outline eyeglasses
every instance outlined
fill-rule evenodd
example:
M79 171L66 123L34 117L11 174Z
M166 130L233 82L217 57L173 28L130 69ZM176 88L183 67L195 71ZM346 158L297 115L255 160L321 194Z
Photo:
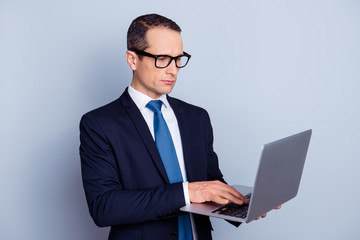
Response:
M134 49L130 49L128 50L133 51L138 55L150 57L155 59L155 66L158 68L165 68L169 66L173 59L175 62L175 64L177 68L182 68L186 66L188 62L191 57L191 55L185 52L182 53L184 54L174 57L173 57L166 55L155 55L148 53L147 52Z

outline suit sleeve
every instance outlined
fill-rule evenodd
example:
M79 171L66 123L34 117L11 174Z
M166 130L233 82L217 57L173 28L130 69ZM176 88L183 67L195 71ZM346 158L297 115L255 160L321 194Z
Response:
M177 183L160 186L156 188L136 190L125 190L121 184L116 162L111 145L94 117L89 114L85 114L81 120L80 125L80 149L81 165L83 184L90 213L96 225L101 227L136 223L172 217L179 214L178 209L185 205L182 183Z
M207 160L208 158L207 165L208 163L207 176L207 180L210 181L217 180L221 181L225 183L223 176L219 167L218 159L217 155L214 151L213 146L214 139L213 135L213 131L208 113L204 111L205 114L203 115L205 130L207 154Z

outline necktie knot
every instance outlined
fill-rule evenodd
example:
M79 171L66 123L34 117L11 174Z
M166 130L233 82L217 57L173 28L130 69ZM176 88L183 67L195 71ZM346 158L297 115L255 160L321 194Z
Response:
M157 112L161 112L161 108L163 103L161 100L152 100L148 102L146 106L148 108L155 113Z

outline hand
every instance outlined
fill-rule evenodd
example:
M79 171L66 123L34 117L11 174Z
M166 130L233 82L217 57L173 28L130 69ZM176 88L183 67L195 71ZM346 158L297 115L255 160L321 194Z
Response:
M199 203L208 202L212 201L221 204L226 204L230 202L240 205L248 203L248 200L240 193L232 187L220 181L215 181L193 182L188 184L190 202L195 203Z
M266 217L267 214L266 213L261 216L255 219L258 220L262 218ZM278 206L273 209L280 209L281 207L281 205Z

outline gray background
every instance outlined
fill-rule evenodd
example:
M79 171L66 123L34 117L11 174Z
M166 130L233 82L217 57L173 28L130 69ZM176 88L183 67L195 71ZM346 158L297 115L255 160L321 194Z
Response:
M131 21L140 14L157 12L173 19L183 28L184 50L193 55L189 65L179 73L178 82L172 95L207 109L212 119L215 137L214 147L219 156L221 169L229 183L253 184L262 144L310 128L314 130L299 194L295 199L284 205L282 210L270 212L266 219L236 228L222 220L213 219L214 239L359 239L360 231L358 225L360 195L358 191L360 115L359 109L360 51L360 2L347 0L319 1L308 0L302 1L154 1L74 0L52 1L0 0L0 119L1 123L0 134L1 161L0 170L0 240L16 239L89 240L106 239L109 228L100 229L95 226L88 213L81 182L78 149L79 142L78 123L82 114L117 98L130 81L131 72L125 61L126 31Z

